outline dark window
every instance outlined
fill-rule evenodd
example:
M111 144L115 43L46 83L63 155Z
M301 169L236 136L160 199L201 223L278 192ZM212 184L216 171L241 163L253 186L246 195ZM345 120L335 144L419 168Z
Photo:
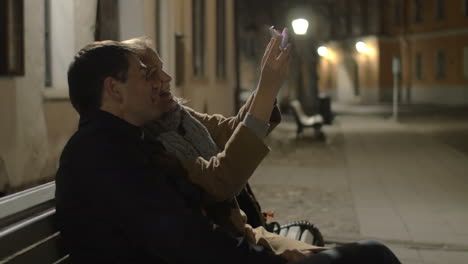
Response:
M226 21L225 10L225 0L217 0L216 4L217 10L216 39L216 66L217 64L216 71L217 77L220 79L224 79L226 76L226 26L225 19Z
M416 53L415 62L415 76L416 80L422 80L423 78L423 61L422 54L420 53Z
M24 75L24 40L23 42L24 35L23 0L2 0L0 3L0 75Z
M196 76L205 76L205 0L192 0L192 35L193 57L193 74Z
M465 46L463 49L462 53L463 53L462 63L463 65L463 73L465 80L468 80L468 46Z
M463 0L463 10L465 11L463 11L465 16L468 17L468 0Z
M185 69L185 63L184 39L183 35L177 34L175 36L175 45L176 49L175 54L175 80L176 86L180 86L184 83Z
M435 17L437 20L441 20L445 18L445 1L443 0L434 0L435 2Z
M120 40L119 15L119 5L118 0L98 0L98 4L96 20L95 35L95 40Z
M436 54L436 63L435 74L437 79L444 79L446 75L445 66L446 68L446 56L444 51L439 50Z
M358 35L363 33L363 2L364 1L361 0L357 1L353 1L353 4L350 6L351 10L351 17L350 15L351 21L351 30L353 35Z
M414 22L417 23L421 23L423 20L423 0L414 0L413 10L414 12Z
M45 0L44 3L44 37L45 59L45 87L51 87L52 85L52 68L51 45L51 19L50 4L50 0Z
M401 26L402 22L401 24L403 18L402 13L402 5L401 0L394 0L393 3L393 22L394 26L398 26L397 27Z
M161 12L162 12L161 8L162 8L161 2L160 0L156 0L156 10L155 14L156 14L155 20L156 26L156 38L155 45L156 50L160 57L162 57L162 48L161 50L162 42L162 19Z

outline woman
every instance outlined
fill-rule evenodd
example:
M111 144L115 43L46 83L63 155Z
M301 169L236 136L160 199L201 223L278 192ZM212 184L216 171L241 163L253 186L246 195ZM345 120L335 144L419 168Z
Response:
M244 187L248 180L269 150L261 140L248 140L254 137L263 137L275 127L282 119L279 110L272 102L269 114L269 120L257 120L248 113L254 110L253 108L256 93L252 94L236 116L228 118L218 115L210 115L197 112L183 105L172 94L170 88L171 77L162 70L162 63L158 55L151 47L151 42L143 38L137 38L126 41L149 69L148 77L160 82L160 96L159 107L164 116L145 126L145 136L161 143L170 155L176 158L187 172L187 176L191 182L197 185L204 190L206 194L205 201L207 214L218 224L237 236L243 236L251 242L272 249L276 254L281 254L288 250L319 250L323 248L317 247L270 233L261 227L253 229L247 222L246 216L240 209L235 197ZM290 46L283 50L273 48L272 40L267 48L261 63L262 70L265 65L269 52L275 52L275 57L289 56ZM250 129L242 129L241 123L246 124ZM281 83L287 72L282 72Z
M246 219L233 196L240 191L268 151L261 138L279 122L279 112L273 107L276 95L285 77L290 47L280 51L279 46L282 36L272 38L266 50L261 63L261 75L256 94L252 95L236 116L231 118L215 115L202 114L180 104L172 95L170 89L171 77L162 70L162 63L156 52L152 49L149 41L142 39L133 39L125 42L133 49L143 63L150 69L147 76L155 81L160 91L159 110L165 113L161 118L146 125L145 136L163 146L168 154L160 160L172 168L175 177L186 177L205 191L205 206L208 216L236 236L242 236L251 242L268 248L289 261L302 261L296 263L378 263L399 264L397 257L384 245L376 241L361 241L327 250L273 234L268 232L261 227L254 229L246 223ZM318 251L322 251L310 257L306 257Z

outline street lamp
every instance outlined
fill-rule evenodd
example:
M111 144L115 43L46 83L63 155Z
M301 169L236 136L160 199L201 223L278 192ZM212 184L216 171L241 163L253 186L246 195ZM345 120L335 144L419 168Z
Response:
M356 43L355 46L356 49L359 53L369 55L374 55L375 53L374 49L370 46L364 42L362 41L360 41Z
M330 54L329 50L325 47L324 46L320 46L317 50L317 53L322 57L328 57Z
M355 44L356 50L360 53L367 53L368 49L367 45L364 42L360 41Z
M307 107L313 115L319 114L319 98L318 93L317 58L317 54L310 48L314 46L314 39L307 32L309 25L309 21L303 17L308 17L308 15L304 15L304 10L301 11L302 15L296 18L291 22L293 30L297 37L295 38L296 42L296 46L300 56L298 57L300 70L298 74L299 74L301 80L305 74L309 77L304 91L303 82L297 86L300 90L299 94L301 95L303 105ZM318 139L323 140L325 139L325 134L321 131L321 127L319 126L315 128L315 134ZM329 54L326 47L321 47L316 51L325 56Z
M292 26L294 31L296 35L305 35L307 32L307 28L308 30L309 23L306 19L302 18L297 18L299 19L294 19L292 22Z

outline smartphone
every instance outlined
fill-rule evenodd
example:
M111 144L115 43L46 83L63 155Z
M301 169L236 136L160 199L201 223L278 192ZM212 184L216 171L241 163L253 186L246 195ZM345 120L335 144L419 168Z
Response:
M288 43L288 29L286 28L284 28L281 34L283 36L282 40L281 45L280 45L283 50L287 47ZM273 27L275 26L271 26L269 29L272 37L276 37L280 35L280 33Z

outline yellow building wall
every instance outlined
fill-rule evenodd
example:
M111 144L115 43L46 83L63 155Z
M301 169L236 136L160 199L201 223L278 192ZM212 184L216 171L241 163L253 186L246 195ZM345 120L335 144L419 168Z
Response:
M438 85L442 86L459 85L468 85L468 80L463 75L463 48L468 46L468 33L464 35L438 36L414 39L410 40L411 50L411 54L413 61L417 53L421 53L423 57L423 76L422 80L418 80L413 76L414 80L413 81L414 85ZM436 76L436 52L440 50L445 52L446 62L445 78L439 80Z

